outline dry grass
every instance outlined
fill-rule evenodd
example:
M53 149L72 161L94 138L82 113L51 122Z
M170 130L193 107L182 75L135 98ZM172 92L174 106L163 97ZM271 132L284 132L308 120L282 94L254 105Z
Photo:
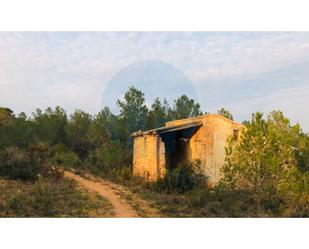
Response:
M34 183L17 180L8 180L0 178L0 217L111 217L114 215L112 205L104 198L96 194L88 192L85 190L80 188L73 182L63 178L56 180L41 178Z

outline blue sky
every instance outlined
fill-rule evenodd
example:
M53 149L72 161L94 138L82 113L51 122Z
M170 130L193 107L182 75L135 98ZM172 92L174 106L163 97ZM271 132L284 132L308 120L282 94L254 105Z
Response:
M306 131L309 131L309 117L307 113L309 93L309 32L140 32L6 32L0 32L0 106L8 106L17 113L23 111L30 113L37 108L59 105L71 113L76 107L92 113L98 112L102 106L102 95L106 86L120 70L130 65L141 61L156 60L166 63L183 72L193 85L200 103L204 111L213 112L222 107L231 110L237 120L241 121L250 118L252 112L259 111L268 112L275 109L281 109L294 122L300 122ZM160 97L168 97L170 93L163 91Z

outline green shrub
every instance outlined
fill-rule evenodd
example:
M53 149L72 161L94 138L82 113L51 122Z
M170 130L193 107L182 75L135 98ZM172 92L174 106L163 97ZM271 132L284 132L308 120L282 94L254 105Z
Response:
M81 161L78 155L75 153L71 151L55 151L55 152L53 156L49 161L50 163L54 165L61 166L67 169L74 168L79 168L81 164Z
M97 164L99 168L105 169L112 170L116 168L122 168L126 167L131 164L131 151L130 151L124 147L121 143L117 142L112 142L111 144L102 146L96 149L96 152L95 152L97 160Z
M308 151L306 137L303 133L298 125L291 125L289 120L283 116L282 112L272 112L265 120L262 113L256 113L252 116L252 120L246 124L246 129L244 130L240 141L230 140L226 152L226 162L222 170L224 177L220 183L228 189L230 188L232 192L242 192L252 196L252 201L253 215L258 216L303 216L308 215L308 208L303 204L309 193L309 178L306 173L305 166L307 161L305 152ZM245 198L243 202L247 202L249 198Z
M2 152L0 158L0 175L7 178L14 179L30 180L34 180L39 172L39 169L37 164L33 163L28 152L22 150L15 147L10 147L3 151Z
M84 168L89 169L93 172L99 174L107 174L114 175L119 173L122 174L127 174L131 169L131 151L126 148L120 143L118 141L103 145L97 148L94 152L90 153L84 163Z
M185 192L192 189L197 186L206 186L206 178L201 169L201 161L197 160L193 162L186 161L182 162L174 168L167 173L166 177L156 183L157 190L162 191L175 191L181 193Z
M113 215L113 207L109 201L97 194L89 192L83 189L77 187L75 182L62 177L56 180L56 179L39 175L36 181L32 182L28 181L0 179L0 217L104 217Z
M10 196L10 197L8 201L8 209L12 210L14 212L18 215L22 215L23 211L23 195L19 193L15 193L17 194Z
M58 173L55 167L51 167L47 164L47 160L50 156L50 151L49 146L45 144L40 143L38 144L32 144L28 146L25 150L14 147L9 147L0 152L0 175L7 178L11 179L15 179L28 180L33 181L37 179L38 174L45 175L43 176L51 175L51 176L55 174L55 177Z
M51 217L53 216L57 213L56 209L57 205L57 199L59 190L54 188L60 186L56 186L43 177L39 175L37 180L34 185L32 193L32 197L33 197L31 200L32 204L36 210L40 215L41 216L47 217Z

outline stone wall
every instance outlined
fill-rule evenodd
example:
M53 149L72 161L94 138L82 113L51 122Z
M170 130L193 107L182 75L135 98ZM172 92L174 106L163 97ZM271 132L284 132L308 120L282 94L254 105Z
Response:
M150 134L148 135L138 136L134 138L133 166L133 175L139 176L147 178L147 180L152 181L156 180L159 178L164 176L166 172L165 161L165 151L164 144L161 140L158 134Z

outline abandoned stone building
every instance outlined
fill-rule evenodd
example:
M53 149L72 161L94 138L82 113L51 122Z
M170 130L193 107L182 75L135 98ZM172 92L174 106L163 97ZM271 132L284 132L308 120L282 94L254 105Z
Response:
M160 178L164 177L167 172L181 162L185 160L190 161L200 160L202 169L204 173L208 178L209 184L216 184L221 178L220 170L224 163L225 159L225 148L227 144L227 140L231 135L238 139L241 131L245 126L219 115L215 114L210 114L191 118L167 122L164 127L146 131L139 131L132 134L134 141L133 164L133 175L145 177L150 181L155 181Z

